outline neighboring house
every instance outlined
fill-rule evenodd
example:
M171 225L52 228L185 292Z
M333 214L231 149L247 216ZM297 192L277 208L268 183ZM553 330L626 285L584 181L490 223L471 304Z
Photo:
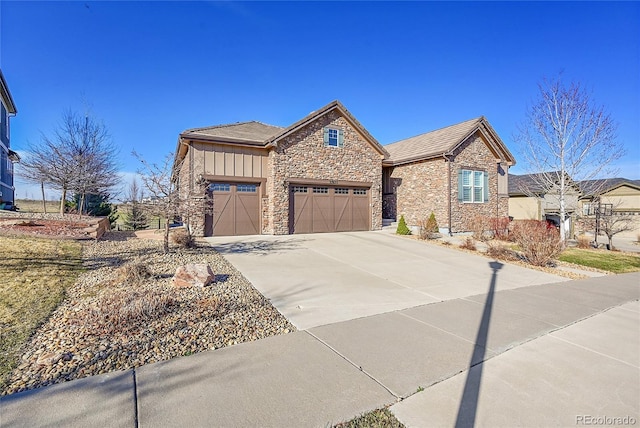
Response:
M595 212L598 208L603 214L610 215L631 217L631 230L622 232L618 236L636 237L640 227L640 180L631 180L623 178L610 178L606 179L580 181L578 184L582 192L578 202L578 210L579 220L576 234L581 234L587 232L594 233Z
M246 122L186 130L179 136L174 165L181 193L196 199L203 197L203 184L213 198L213 210L190 219L194 234L204 236L332 232L381 229L383 216L383 180L385 184L385 213L388 217L404 214L411 225L434 211L441 226L456 232L468 230L466 220L474 213L493 217L507 216L507 171L515 160L485 119L480 118L434 132L428 139L415 138L382 147L339 101L334 101L286 128L255 122Z
M390 156L383 162L384 218L397 218L402 214L409 225L415 225L433 212L442 232L454 233L472 230L469 223L477 216L489 218L503 218L508 216L508 169L517 162L485 117L481 117L396 142L385 146Z
M15 193L14 182L14 171L13 164L20 160L18 154L10 149L10 133L9 118L17 113L17 110L6 82L1 70L0 71L0 169L0 209L11 209L14 205L14 197Z
M556 175L560 178L559 171L541 174L509 175L509 216L516 220L546 220L560 226L560 206L558 178L554 184L546 183L548 177ZM565 217L564 226L568 236L572 236L572 230L577 212L580 193L579 186L568 177L569 185L565 194Z

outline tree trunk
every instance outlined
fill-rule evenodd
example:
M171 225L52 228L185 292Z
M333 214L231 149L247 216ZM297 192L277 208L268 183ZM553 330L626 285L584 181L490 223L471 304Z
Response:
M168 253L169 251L169 218L167 217L165 218L164 237L164 241L163 245L164 253Z
M79 203L79 209L78 211L81 219L83 213L85 201L85 195L84 193L80 196Z
M64 215L64 211L66 198L66 189L63 188L62 191L61 199L60 204L60 214L63 215Z
M44 183L45 182L41 181L41 190L42 198L43 210L46 215L47 213L46 200L45 196Z

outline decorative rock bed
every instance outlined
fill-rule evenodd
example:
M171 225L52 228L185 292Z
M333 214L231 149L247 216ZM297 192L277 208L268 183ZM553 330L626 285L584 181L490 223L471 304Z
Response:
M192 249L173 248L170 254L162 254L162 241L136 239L132 233L109 232L104 240L83 243L83 257L86 270L68 291L67 297L46 323L39 328L25 348L20 364L9 376L3 395L93 375L136 367L141 365L290 332L296 330L239 272L211 247L203 246ZM178 265L201 263L211 266L215 274L215 282L207 287L177 288L170 283ZM130 266L144 266L151 277L131 274Z

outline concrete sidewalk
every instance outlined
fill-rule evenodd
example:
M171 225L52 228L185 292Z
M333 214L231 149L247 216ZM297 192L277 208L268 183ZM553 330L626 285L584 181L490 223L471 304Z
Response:
M477 426L575 426L578 416L632 417L640 420L640 305L640 273L629 274L495 291L500 281L500 266L496 264L487 293L328 325L145 366L133 370L83 379L0 398L0 426L145 426L304 427L325 426L350 419L366 411L396 403L391 410L408 426L470 426L473 420Z

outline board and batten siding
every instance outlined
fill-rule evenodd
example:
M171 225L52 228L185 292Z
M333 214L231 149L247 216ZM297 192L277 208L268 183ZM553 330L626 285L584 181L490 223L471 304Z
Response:
M202 143L196 142L192 144L193 150L190 151L194 167L193 173L195 177L199 174L217 176L252 178L267 178L267 170L268 154L267 150L254 148Z

